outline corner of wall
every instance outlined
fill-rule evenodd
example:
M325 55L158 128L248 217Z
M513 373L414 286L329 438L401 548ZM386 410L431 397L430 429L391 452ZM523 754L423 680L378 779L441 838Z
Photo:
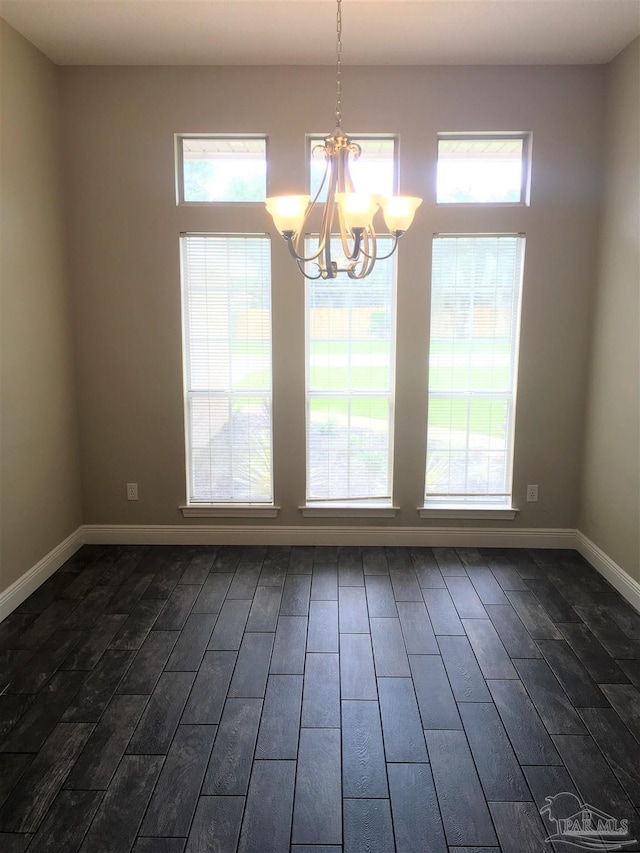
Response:
M2 452L0 456L0 489L2 533L0 547L0 592L19 580L77 530L82 522L74 361L71 331L69 281L65 239L64 190L61 166L62 142L61 135L59 69L8 24L0 19L2 77L0 190L3 213L0 253L0 339L2 367L0 390L2 401Z
M640 582L640 347L640 292L638 286L640 274L640 37L622 51L608 66L607 100L603 123L604 159L596 290L591 321L590 356L585 414L585 432L579 528L583 536L635 581Z

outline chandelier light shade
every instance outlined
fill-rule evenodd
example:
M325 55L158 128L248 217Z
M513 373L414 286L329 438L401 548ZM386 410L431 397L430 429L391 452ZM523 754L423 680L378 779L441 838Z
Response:
M325 138L324 144L314 147L314 154L318 149L324 154L325 172L315 197L298 195L271 197L266 199L266 206L274 221L275 226L286 241L290 253L305 277L311 279L332 279L345 272L351 279L362 279L371 273L377 260L387 259L395 252L399 238L409 229L422 198L395 196L383 197L357 191L350 176L349 157L356 159L362 154L360 146L348 138L341 128L341 71L342 31L341 0L337 0L337 41L335 130ZM377 252L377 240L373 222L378 208L382 210L385 223L392 238L391 250L381 257ZM310 227L314 213L319 207L323 208L317 244L309 255L305 255L305 242L308 231L319 231ZM339 238L346 265L341 267L332 257L332 237ZM318 201L326 187L326 203Z

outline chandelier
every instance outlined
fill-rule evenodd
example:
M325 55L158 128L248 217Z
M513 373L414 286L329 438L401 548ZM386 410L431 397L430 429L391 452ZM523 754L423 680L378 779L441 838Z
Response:
M289 251L304 276L309 279L332 279L345 272L351 279L362 279L371 273L377 260L384 260L395 252L399 238L409 229L422 198L394 196L384 197L356 191L349 170L349 158L358 159L361 154L361 147L346 136L341 127L341 77L342 27L341 0L337 0L336 34L337 40L335 129L325 140L323 145L314 146L313 153L319 150L324 153L325 165L324 176L314 197L299 195L266 198L266 207L287 244ZM309 256L305 256L305 239L311 219L325 187L326 194L317 245ZM374 216L379 206L392 239L391 250L381 257L377 252L377 239L373 223ZM332 257L332 236L339 237L346 266L340 266Z

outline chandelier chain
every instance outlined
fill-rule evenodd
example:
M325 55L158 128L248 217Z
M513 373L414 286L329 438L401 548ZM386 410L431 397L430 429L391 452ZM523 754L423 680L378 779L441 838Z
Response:
M337 57L336 62L336 108L335 112L336 122L336 127L341 127L341 98L342 94L341 73L341 59L342 43L341 39L342 31L342 23L341 0L337 0L336 35L337 35L336 50Z
M324 153L325 171L313 197L296 195L266 198L267 209L273 216L275 225L286 241L288 249L304 278L333 280L340 274L345 274L351 279L363 279L371 273L377 260L383 261L395 253L398 241L411 224L414 214L422 199L410 197L383 197L365 192L357 193L349 171L349 158L356 159L362 154L361 146L347 137L341 128L342 106L341 55L342 50L342 0L336 0L336 85L335 130L324 139L324 144L314 145L313 152L320 150ZM380 207L393 242L389 252L379 256L373 217ZM332 259L332 252L340 241L340 261ZM307 246L308 231L314 232L318 237ZM322 211L321 221L318 228L317 217L321 207Z

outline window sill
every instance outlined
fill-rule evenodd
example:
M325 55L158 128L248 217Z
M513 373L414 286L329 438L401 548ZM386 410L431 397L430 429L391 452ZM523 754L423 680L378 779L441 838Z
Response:
M276 518L278 514L280 507L266 504L210 504L179 506L184 518L225 517L232 517L243 518L247 517L268 518Z
M473 520L491 519L502 520L514 520L518 511L518 508L508 507L491 507L479 505L470 505L444 506L425 506L417 508L420 518L425 519L441 518Z
M376 504L366 503L362 504L322 502L298 507L303 517L347 518L353 517L396 518L400 508L387 504Z

